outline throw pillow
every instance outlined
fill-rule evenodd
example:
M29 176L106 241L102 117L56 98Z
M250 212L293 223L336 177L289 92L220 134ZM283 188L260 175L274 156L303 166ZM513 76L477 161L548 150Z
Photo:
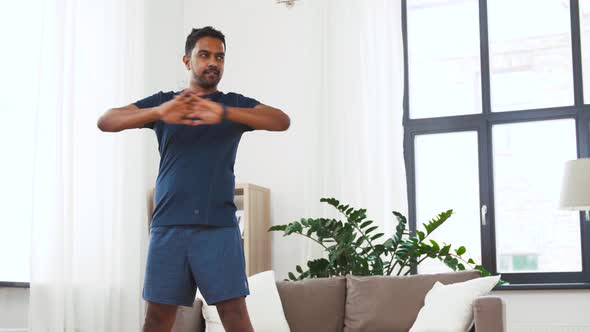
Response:
M416 320L409 332L463 332L467 331L473 319L473 311L472 306L475 299L490 292L500 279L500 276L487 277L479 278L463 282L447 285L437 282L428 293L425 298L425 304L420 311Z

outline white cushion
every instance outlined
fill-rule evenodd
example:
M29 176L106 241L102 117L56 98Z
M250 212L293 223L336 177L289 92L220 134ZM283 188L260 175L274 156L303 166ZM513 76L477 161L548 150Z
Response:
M468 330L473 319L473 311L472 306L475 299L490 292L500 279L500 276L478 278L463 282L447 285L437 282L427 294L425 298L425 304L419 313L415 322L409 332L464 332Z
M276 284L274 271L265 271L252 276L248 278L250 293L246 298L246 305L254 330L258 332L289 332L290 330L286 319L284 313L281 301ZM203 307L202 312L206 322L206 332L225 332L216 308L217 307L207 305L201 294L199 292L197 297L203 301Z

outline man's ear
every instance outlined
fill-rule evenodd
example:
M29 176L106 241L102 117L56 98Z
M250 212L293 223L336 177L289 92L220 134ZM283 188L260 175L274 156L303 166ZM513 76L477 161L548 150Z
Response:
M184 63L187 70L188 70L192 69L190 67L190 57L186 55L185 54L182 58L183 63Z

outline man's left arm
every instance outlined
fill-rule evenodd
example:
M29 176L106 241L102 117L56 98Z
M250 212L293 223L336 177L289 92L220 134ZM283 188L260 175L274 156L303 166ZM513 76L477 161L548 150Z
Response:
M225 113L225 119L246 125L254 129L260 130L277 131L284 131L288 129L290 125L290 117L279 109L262 104L260 104L252 108L225 107L228 109Z

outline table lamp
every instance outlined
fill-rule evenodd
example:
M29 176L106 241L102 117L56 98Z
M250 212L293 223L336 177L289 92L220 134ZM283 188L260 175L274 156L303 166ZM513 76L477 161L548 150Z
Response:
M590 158L582 158L580 159L567 161L565 165L565 170L563 176L562 187L559 206L561 209L585 211L586 221L590 221Z

